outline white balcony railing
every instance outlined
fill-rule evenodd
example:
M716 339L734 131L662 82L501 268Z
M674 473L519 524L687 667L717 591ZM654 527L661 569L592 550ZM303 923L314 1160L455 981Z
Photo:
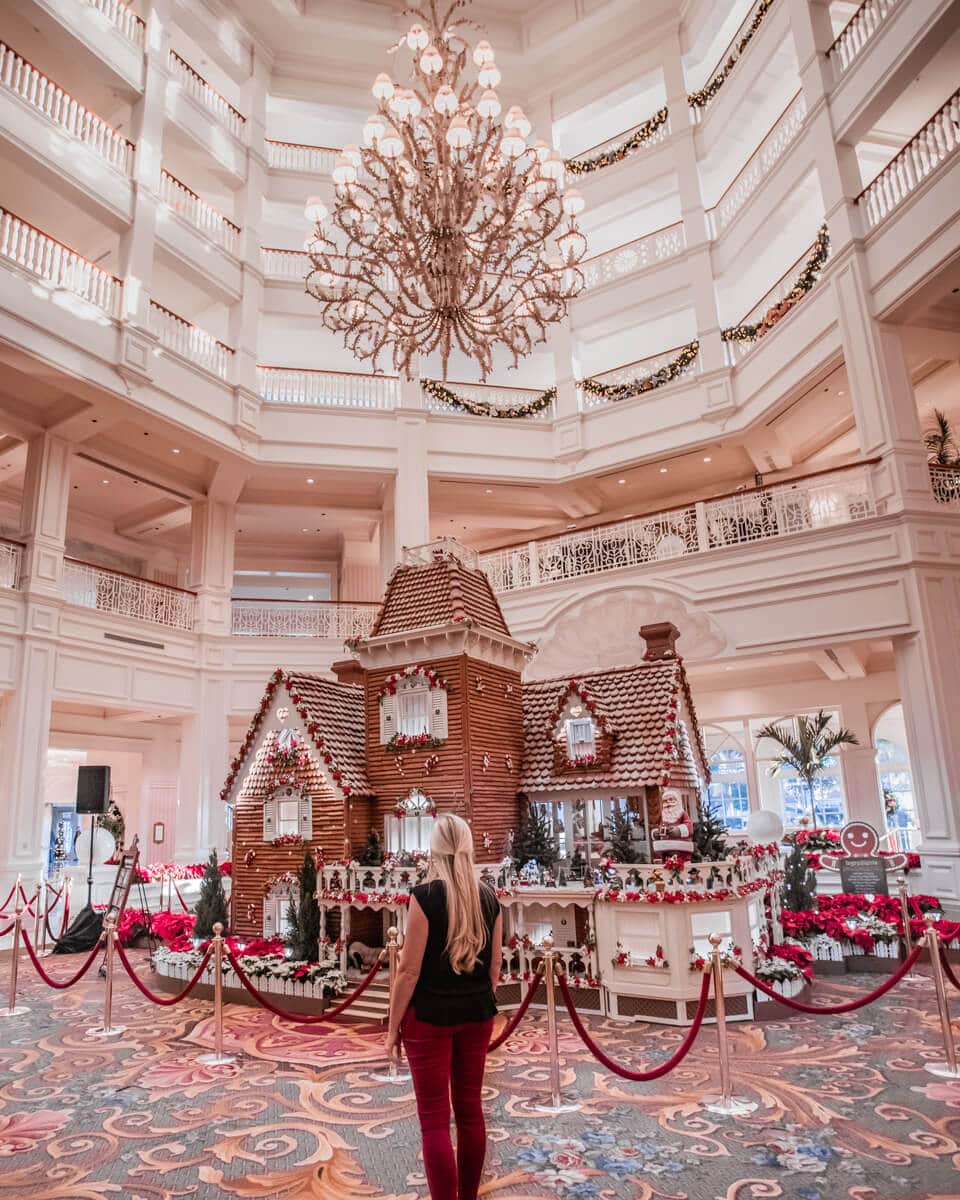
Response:
M261 262L263 273L266 278L304 282L311 269L310 257L306 251L261 246Z
M113 27L135 47L142 48L145 40L145 22L120 0L85 0L86 4L97 12L103 20Z
M764 488L754 489L548 539L524 543L483 554L480 561L496 592L501 593L682 557L730 546L746 545L830 526L847 524L877 515L867 463L827 472Z
M81 142L96 154L125 175L129 175L132 167L134 146L102 119L79 103L12 49L0 41L0 87L13 93L63 131Z
M291 638L314 638L343 639L366 636L371 630L378 608L377 603L353 603L240 599L232 601L232 633L237 636Z
M279 141L266 139L267 165L272 169L327 176L331 175L340 150L330 147Z
M857 199L868 230L876 227L908 197L923 181L956 155L960 140L960 89L958 89L864 190Z
M937 502L960 508L960 467L941 467L931 463L929 468L932 492Z
M160 194L161 200L188 223L198 230L207 238L231 254L236 254L240 232L239 227L204 201L194 192L168 171L161 169Z
M778 279L740 320L737 325L749 325L758 324L777 305L781 302L794 287L798 275L803 265L810 257L816 243L812 243L783 273ZM725 360L728 366L735 366L738 361L746 356L766 333L762 331L755 340L732 340L724 342Z
M634 125L572 156L575 160L587 160L595 158L609 150L613 150L627 140L639 127ZM657 145L666 140L670 134L670 121L668 113L667 118L660 123L649 135L642 144L644 148ZM632 156L628 155L620 161L626 161ZM590 176L584 176L585 181Z
M827 51L828 57L833 64L834 76L838 78L845 73L882 26L892 11L897 8L901 0L865 0L855 12Z
M807 112L805 97L801 89L792 99L774 123L759 145L713 207L706 214L710 237L715 239L727 228L780 160L801 131Z
M0 256L47 284L54 301L79 316L104 320L118 317L122 288L120 280L8 211L0 208Z
M265 402L275 404L364 409L393 409L399 402L399 379L395 376L366 374L260 365L258 369L260 395Z
M652 375L675 359L683 347L674 348L594 374L591 378L598 382L611 385L632 382ZM581 409L586 410L604 406L611 402L606 397L589 392L582 387L578 388ZM699 355L679 373L678 378L684 376L697 373L699 369Z
M483 406L490 405L497 409L504 410L521 407L540 396L544 389L536 389L451 381L443 383L444 387L465 400ZM420 392L421 406L428 411L449 414L454 413L459 414L469 410L436 397L421 387ZM531 413L522 419L530 420L553 421L555 414L555 401ZM483 412L474 415L490 415Z
M79 560L65 559L63 581L64 599L69 604L182 630L193 630L196 612L196 597L194 593L96 566Z
M17 588L19 584L23 548L20 544L0 539L0 587L11 589Z
M155 301L150 300L151 328L162 346L223 379L227 377L229 366L234 353L233 349L211 335Z
M683 222L680 221L645 235L586 260L580 265L587 288L598 287L679 255L685 247Z
M226 129L237 139L242 139L247 119L235 108L180 56L174 50L169 51L169 62L171 77L178 82L182 89L210 113Z

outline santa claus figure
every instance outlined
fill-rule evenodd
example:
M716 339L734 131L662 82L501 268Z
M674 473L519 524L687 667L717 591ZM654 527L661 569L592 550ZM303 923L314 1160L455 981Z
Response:
M668 858L675 858L682 863L688 862L693 852L693 823L685 808L683 798L677 789L666 789L661 795L661 809L659 825L652 830L652 847L654 861L663 861Z

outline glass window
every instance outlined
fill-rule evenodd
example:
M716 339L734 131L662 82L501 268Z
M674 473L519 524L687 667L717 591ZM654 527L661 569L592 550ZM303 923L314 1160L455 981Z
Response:
M402 690L399 694L399 732L407 736L423 734L429 732L430 724L429 697L429 688L425 686L409 690Z
M593 718L573 718L568 720L566 729L567 737L568 754L571 759L577 758L578 756L595 753L595 732Z
M919 840L919 829L902 705L896 704L888 709L876 723L873 740L876 752L878 783L891 849L912 850Z
M722 816L729 830L740 831L745 829L749 817L750 809L745 753L739 741L728 731L721 727L708 727L703 730L711 773L711 781L708 788L708 797L711 808Z
M420 851L429 852L434 818L432 805L429 799L421 792L414 788L401 803L405 811L403 816L391 815L386 818L385 837L388 851L395 853Z
M757 759L758 783L762 807L781 812L786 829L796 828L803 817L811 819L816 827L840 827L846 822L845 795L840 761L837 754L824 759L823 769L814 781L813 790L814 815L811 809L810 791L805 782L792 767L784 766L773 776L770 772L782 748L772 739L757 740L756 752ZM796 714L773 718L774 723L793 736L797 736ZM770 719L764 718L750 722L753 734ZM832 712L831 717L832 723L839 724L839 712Z
M276 836L295 834L299 832L299 799L279 800L277 807L277 823Z

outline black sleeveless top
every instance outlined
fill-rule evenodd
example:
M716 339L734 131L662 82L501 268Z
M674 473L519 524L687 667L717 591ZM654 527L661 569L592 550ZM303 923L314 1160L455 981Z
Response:
M412 893L427 918L429 930L418 981L413 994L412 1002L417 1019L430 1024L448 1026L487 1020L493 1017L497 1011L490 975L492 952L492 932L501 907L495 893L487 884L480 883L481 906L487 929L486 938L473 972L458 974L453 970L446 952L446 943L448 930L445 885L441 879L414 886Z

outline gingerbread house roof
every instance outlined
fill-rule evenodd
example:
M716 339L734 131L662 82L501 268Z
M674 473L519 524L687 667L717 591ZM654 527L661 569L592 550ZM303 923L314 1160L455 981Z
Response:
M641 665L576 676L576 686L590 696L598 712L606 717L614 735L608 765L603 755L595 770L588 769L571 772L558 771L554 750L557 709L570 692L571 678L526 682L522 689L525 751L520 786L526 792L621 789L625 794L642 786L661 786L668 780L677 785L696 786L698 775L709 780L709 769L684 670L679 657L646 662Z
M402 564L395 569L389 580L384 597L369 636L375 637L462 622L468 622L508 636L510 632L488 578L480 568L466 566L455 554L438 552L432 561L424 564L416 563Z

